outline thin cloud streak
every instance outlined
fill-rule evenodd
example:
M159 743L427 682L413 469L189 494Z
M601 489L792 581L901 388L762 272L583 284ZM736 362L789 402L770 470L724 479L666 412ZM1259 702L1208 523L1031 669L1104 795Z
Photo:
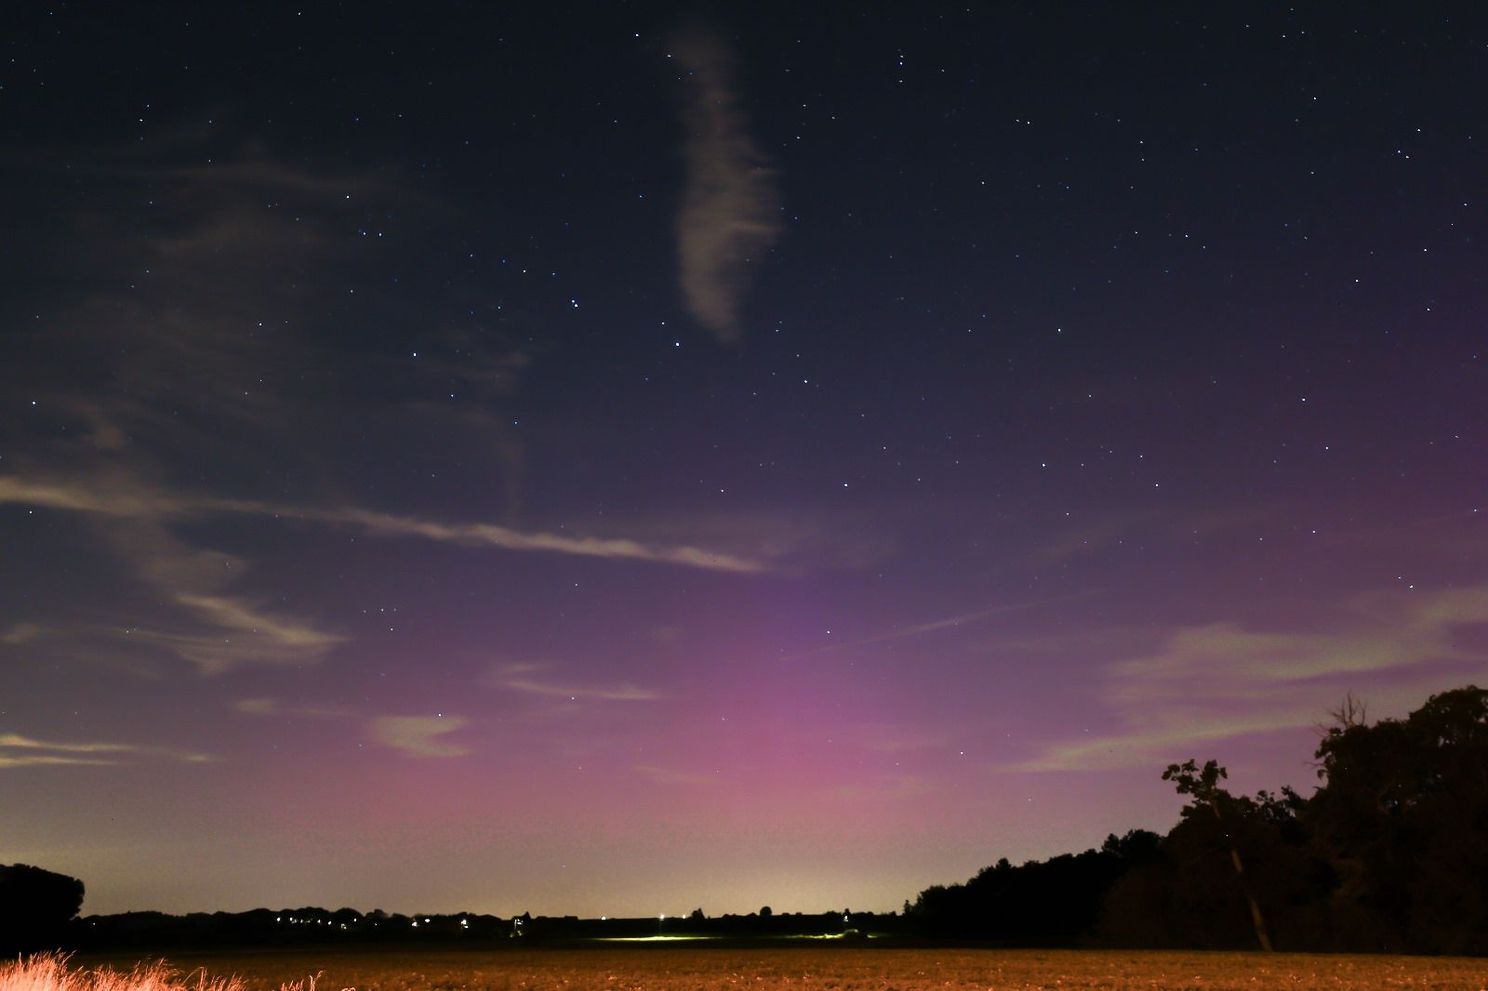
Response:
M632 770L656 784L666 786L691 786L706 787L716 785L719 779L716 775L682 770L647 764L633 765Z
M121 518L165 519L219 513L293 519L354 528L383 537L415 537L446 544L671 564L708 570L747 574L767 571L764 562L695 547L658 545L620 538L574 537L544 532L526 532L490 523L451 524L351 507L322 508L213 497L193 497L148 487L100 492L76 483L50 481L38 482L14 476L0 476L0 503L14 503Z
M273 698L263 697L238 699L232 706L235 711L249 715L265 717L284 716L330 719L355 718L356 714L345 708L330 706L286 705Z
M909 639L944 630L958 628L997 616L1075 600L1095 594L1094 592L1082 592L1052 598L993 606L954 616L889 631L881 634L844 642L824 645L807 653L815 654L904 639Z
M384 536L415 536L439 542L471 546L485 546L517 551L539 551L592 557L639 560L736 573L755 573L767 570L763 563L729 554L688 546L658 546L627 539L564 536L545 532L524 532L488 523L448 524L352 508L324 510L274 506L272 512L327 523L359 527L367 532Z
M158 758L187 763L204 763L214 760L210 755L161 747L108 742L73 742L44 740L15 733L0 734L0 768L34 766L112 766L131 762L132 758Z
M657 700L664 697L656 691L628 683L607 686L569 683L538 677L541 672L547 670L547 665L525 663L502 665L493 675L493 682L498 688L536 696L575 700L632 702Z
M689 312L722 343L734 343L742 336L738 315L750 275L748 265L775 242L782 228L778 216L779 201L774 171L749 134L727 49L713 33L695 28L680 32L673 38L673 52L686 74L683 119L686 134L683 148L686 184L676 222L680 285Z
M0 753L0 768L7 768L37 766L111 766L119 764L117 760L42 754L12 755Z
M105 743L68 743L44 741L23 736L18 733L0 734L0 749L53 750L71 753L109 753L124 752L134 749L128 745Z

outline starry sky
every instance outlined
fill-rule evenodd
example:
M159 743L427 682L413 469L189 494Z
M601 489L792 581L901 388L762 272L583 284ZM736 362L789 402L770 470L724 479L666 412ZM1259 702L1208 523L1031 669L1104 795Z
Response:
M0 862L29 862L84 879L87 912L223 910L282 905L577 915L894 909L926 885L961 880L987 864L1081 850L1127 828L1169 829L1182 802L1159 775L1171 760L1219 758L1237 790L1313 785L1317 728L1350 692L1376 717L1405 714L1434 692L1488 679L1488 296L1483 235L1488 216L1488 17L1467 3L1389 9L1190 4L764 4L758 5L10 4L0 16L0 265Z

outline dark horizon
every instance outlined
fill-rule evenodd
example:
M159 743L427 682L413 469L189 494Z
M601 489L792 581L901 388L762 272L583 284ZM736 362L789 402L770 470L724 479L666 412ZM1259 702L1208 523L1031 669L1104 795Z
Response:
M1001 946L1218 949L1488 955L1488 850L1482 813L1488 809L1488 690L1469 685L1431 696L1405 718L1369 720L1365 704L1350 697L1336 713L1314 752L1320 785L1307 796L1289 788L1246 795L1229 790L1227 769L1216 760L1174 762L1160 775L1186 800L1178 822L1164 835L1141 829L1109 834L1100 847L1014 865L1004 856L961 883L926 886L898 914L848 908L777 914L769 904L749 913L708 914L701 904L690 911L641 916L454 913L405 914L314 906L178 916L146 912L78 917L86 895L82 881L28 865L0 865L0 953L50 948L119 950L176 945L193 948L347 942L352 945L458 940L474 946L499 937L547 945L711 939L738 941L807 938L860 942L969 941Z

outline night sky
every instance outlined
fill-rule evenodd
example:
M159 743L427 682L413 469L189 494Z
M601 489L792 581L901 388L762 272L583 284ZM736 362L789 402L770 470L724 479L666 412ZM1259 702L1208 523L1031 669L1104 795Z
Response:
M88 912L325 907L597 915L894 909L928 884L962 880L986 864L1081 850L1128 828L1169 829L1182 802L1159 774L1173 760L1219 758L1237 790L1313 785L1317 730L1350 691L1377 717L1403 715L1433 693L1488 678L1488 16L1471 4L1317 6L802 3L704 9L628 4L6 4L0 33L0 857L82 877Z

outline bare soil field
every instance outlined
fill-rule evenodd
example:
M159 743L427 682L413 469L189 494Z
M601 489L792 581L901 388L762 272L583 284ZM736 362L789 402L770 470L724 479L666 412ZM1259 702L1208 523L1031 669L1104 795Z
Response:
M281 986L314 977L314 991L746 991L1088 991L1262 991L1273 988L1306 991L1407 988L1422 991L1488 991L1488 959L1381 956L1138 951L915 949L856 947L803 947L759 949L636 946L621 948L428 952L375 949L174 954L167 963L183 972L204 969L208 975L241 977L245 991L277 991ZM88 968L107 963L128 971L136 958L74 958L73 967Z

